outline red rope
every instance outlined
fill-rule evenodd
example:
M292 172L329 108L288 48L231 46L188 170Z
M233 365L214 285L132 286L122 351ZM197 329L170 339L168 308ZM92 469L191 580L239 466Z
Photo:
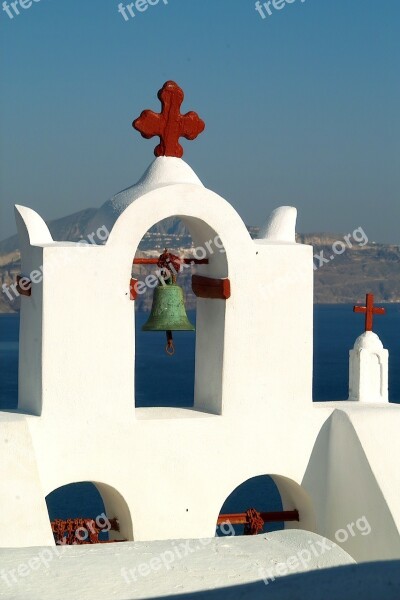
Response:
M169 252L166 248L160 256L158 260L157 265L160 269L163 269L170 273L173 280L175 280L176 276L180 272L182 263L183 262L181 258Z
M99 538L100 532L104 531L104 528L98 526L95 520L91 519L75 518L77 519L69 519L65 520L57 519L51 522L51 526L55 541L57 544L68 545L74 545L93 544L100 543ZM113 531L119 531L119 524L117 519L111 519L109 522Z
M261 516L259 512L254 509L249 509L246 513L246 517L247 521L244 527L244 535L256 535L263 530L264 526L264 521Z

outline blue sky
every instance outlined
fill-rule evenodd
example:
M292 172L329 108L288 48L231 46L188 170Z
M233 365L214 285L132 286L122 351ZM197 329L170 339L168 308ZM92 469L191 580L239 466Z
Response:
M125 22L114 0L40 0L11 19L0 9L0 199L0 240L15 232L13 206L16 202L32 207L48 220L91 206L96 207L123 188L135 183L152 159L155 142L143 140L131 127L131 121L145 108L160 109L155 93L167 79L175 79L186 91L184 110L196 110L206 122L206 131L194 142L184 142L185 158L206 185L230 201L248 224L261 225L274 206L293 204L299 209L299 232L325 231L347 233L362 225L370 240L400 244L400 121L399 44L400 4L399 0L297 0L263 20L255 10L255 0L169 0L166 6L163 1Z

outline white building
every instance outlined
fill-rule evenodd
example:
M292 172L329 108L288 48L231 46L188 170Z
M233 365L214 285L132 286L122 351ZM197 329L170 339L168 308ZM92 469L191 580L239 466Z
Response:
M105 245L86 245L54 241L43 219L28 207L16 207L23 273L32 280L31 296L22 298L21 313L18 411L0 412L1 444L0 479L1 547L24 547L54 544L45 499L53 490L74 482L93 481L102 495L108 515L119 519L123 538L140 541L213 537L220 508L233 489L253 476L271 474L281 494L284 510L298 509L301 521L285 525L308 530L339 542L335 533L365 516L371 527L370 535L350 537L342 546L358 561L400 557L400 506L397 495L400 485L400 469L391 458L400 454L400 406L385 402L386 396L350 397L355 401L312 403L313 329L313 248L295 242L296 209L284 206L273 212L259 239L253 241L240 217L228 202L204 186L181 157L158 156L138 183L115 198L126 206L116 220ZM134 301L130 299L131 264L141 238L153 224L174 215L184 220L197 247L204 248L210 264L197 267L198 275L230 283L230 295L227 299L198 298L194 409L135 408L135 384L132 374L135 358Z

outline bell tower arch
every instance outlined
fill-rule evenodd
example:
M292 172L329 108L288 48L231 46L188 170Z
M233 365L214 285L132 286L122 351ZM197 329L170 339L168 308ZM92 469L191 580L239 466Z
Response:
M195 374L194 409L215 414L223 414L223 399L224 377L228 377L226 346L227 326L227 316L232 323L238 300L235 296L234 286L236 275L242 271L243 252L254 253L254 245L243 222L231 205L216 194L202 186L190 184L177 184L159 188L138 198L127 207L117 220L110 234L106 247L115 257L118 278L126 287L130 279L132 259L144 234L157 222L170 217L179 217L189 230L195 247L194 257L207 259L209 263L196 266L197 275L217 281L229 281L232 293L229 299L203 297L197 297L197 322ZM135 332L131 331L131 341ZM228 336L233 337L234 330ZM156 160L170 160L165 158Z

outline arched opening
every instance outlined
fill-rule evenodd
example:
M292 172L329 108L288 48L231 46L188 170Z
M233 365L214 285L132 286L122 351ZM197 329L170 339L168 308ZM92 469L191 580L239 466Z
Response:
M152 227L141 240L133 261L132 271L135 293L135 404L137 408L160 407L189 408L194 407L219 414L221 407L222 386L221 378L223 355L223 345L225 318L225 301L205 298L196 298L192 288L192 276L196 274L204 277L217 278L227 277L227 263L225 250L218 234L209 225L197 218L177 216L164 219ZM161 268L155 263L166 249L172 254L180 258L182 262L176 274L176 284L183 290L184 306L178 312L183 318L187 316L190 323L196 327L196 331L172 331L174 350L173 356L166 356L166 336L167 326L161 331L142 331L143 325L148 322L157 288L161 287L168 288L170 270ZM161 325L169 322L167 316Z
M167 218L153 226L144 236L139 245L132 268L132 278L138 281L135 305L135 345L136 349L135 364L135 393L136 407L193 407L194 399L195 344L196 331L173 331L174 354L169 357L166 353L166 331L143 331L142 328L148 320L151 312L156 287L168 283L167 272L161 269L155 264L147 264L141 261L157 260L165 250L182 258L193 255L193 240L186 226L180 218ZM196 299L192 291L191 280L193 268L182 268L176 277L176 284L182 288L185 308L189 322L195 325L196 311Z
M279 475L261 475L250 478L235 488L231 494L225 500L220 511L217 524L217 536L224 536L263 533L292 528L300 528L315 531L315 521L314 512L310 498L303 488L293 480ZM255 509L255 513L250 509Z
M129 509L122 495L114 488L103 483L86 481L67 484L56 489L46 496L46 502L55 542L56 544L71 545L86 543L102 543L110 541L133 541L132 523Z

